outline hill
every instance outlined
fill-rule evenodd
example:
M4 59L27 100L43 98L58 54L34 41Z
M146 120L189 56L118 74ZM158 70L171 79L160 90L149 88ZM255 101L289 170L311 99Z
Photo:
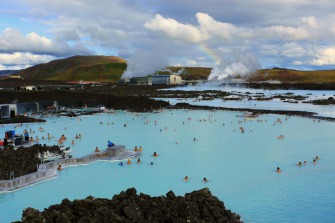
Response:
M73 57L52 61L48 63L37 65L20 71L15 75L19 75L26 80L71 81L78 81L82 80L87 81L92 81L115 82L119 81L127 66L127 61L121 58L114 56L73 56ZM271 80L277 80L283 83L294 84L335 83L335 70L325 70L303 71L281 68L275 68L271 69L266 69L258 70L244 79L249 82L257 82ZM207 79L211 72L212 68L200 67L166 67L173 73L177 73L185 80L207 80ZM158 74L170 74L167 70L163 71L159 71Z
M247 78L247 81L251 82L255 82L271 80L277 80L283 83L297 83L301 84L320 83L335 83L335 70L321 70L303 71L281 68L274 68L272 69L265 69L259 70L254 73Z
M9 76L18 72L18 70L1 70L0 72L0 76Z
M73 57L51 61L47 63L43 64L36 65L32 67L22 70L16 74L19 75L25 79L32 80L51 80L74 81L78 81L82 80L89 81L100 81L101 78L104 81L118 81L126 68L126 60L115 56L73 56Z

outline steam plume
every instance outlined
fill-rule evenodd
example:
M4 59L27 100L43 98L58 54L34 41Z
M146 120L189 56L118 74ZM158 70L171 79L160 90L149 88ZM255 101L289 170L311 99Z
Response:
M222 60L212 69L211 73L208 78L208 80L213 81L217 80L218 81L233 78L238 75L242 76L240 77L245 77L251 74L256 70L261 68L260 64L259 63L255 57L250 54L246 54L235 57L223 60Z
M121 78L142 77L144 77L150 74L154 74L157 71L166 67L168 63L168 60L166 56L160 52L156 51L149 51L151 52L145 51L137 51L128 59L127 68L125 72L123 73Z

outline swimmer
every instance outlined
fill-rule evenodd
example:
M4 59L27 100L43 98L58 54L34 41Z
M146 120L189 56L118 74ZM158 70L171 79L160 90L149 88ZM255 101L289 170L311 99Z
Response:
M142 147L140 146L138 151L141 152L143 151Z
M131 160L129 158L127 161L127 164L131 164Z
M123 166L123 162L120 162L119 165L122 166Z
M96 146L95 152L100 152L99 148L97 147Z
M138 150L137 146L135 146L134 151L137 152Z
M51 136L49 132L47 137L49 138L47 139L51 139Z
M305 166L307 163L306 159L304 162Z
M278 173L282 172L280 168L278 167L277 166L276 172Z
M203 180L204 184L205 183L209 181L205 178L207 177L204 177Z
M319 160L319 156L316 156L315 159L318 160Z
M153 165L153 162L151 162L150 165Z
M300 162L298 162L297 166L301 166L303 164Z
M138 164L142 163L141 162L140 158L138 158L137 163Z
M62 166L60 164L57 169L59 171L61 171L62 170Z
M317 163L315 158L314 160L313 158L313 164L316 164Z
M159 156L155 151L153 155L155 157Z
M75 143L75 141L73 139L71 143L73 146Z
M188 176L185 176L184 181L188 181Z

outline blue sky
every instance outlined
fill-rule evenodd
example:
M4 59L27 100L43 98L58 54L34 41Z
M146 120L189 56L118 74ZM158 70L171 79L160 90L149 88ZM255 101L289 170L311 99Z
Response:
M126 59L133 64L144 63L155 68L163 66L194 66L217 67L224 70L231 64L241 64L253 68L263 68L282 67L307 70L314 69L334 69L335 61L335 5L333 0L222 0L98 0L49 1L45 0L0 0L0 70L25 68L37 64L75 55L115 55Z

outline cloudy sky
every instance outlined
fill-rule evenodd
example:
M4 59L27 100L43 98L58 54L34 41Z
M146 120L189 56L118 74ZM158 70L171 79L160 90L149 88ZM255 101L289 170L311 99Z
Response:
M200 66L213 67L219 64L227 64L238 61L246 55L263 68L282 67L307 70L312 69L334 69L335 59L335 0L97 0L0 0L0 70L25 68L37 64L75 55L113 55L122 57L130 61L141 61L142 66L157 64L157 67L169 65L180 66Z

